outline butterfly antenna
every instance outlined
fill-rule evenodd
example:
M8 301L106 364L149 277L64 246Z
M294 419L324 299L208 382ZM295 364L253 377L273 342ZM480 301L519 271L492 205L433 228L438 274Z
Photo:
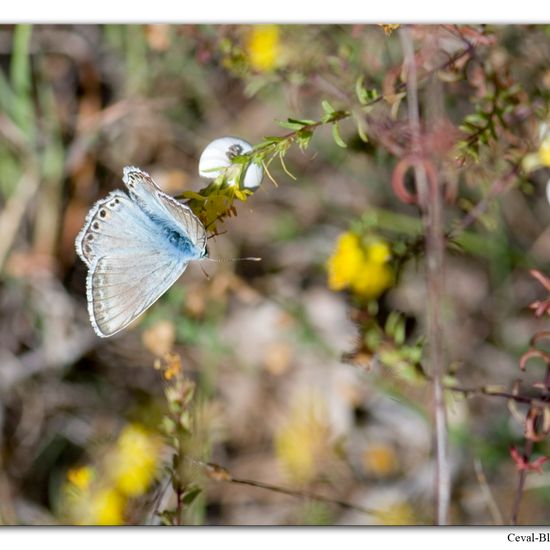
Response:
M252 261L257 262L262 261L262 258L258 257L242 257L238 258L204 258L210 261L212 261L220 263L236 261Z

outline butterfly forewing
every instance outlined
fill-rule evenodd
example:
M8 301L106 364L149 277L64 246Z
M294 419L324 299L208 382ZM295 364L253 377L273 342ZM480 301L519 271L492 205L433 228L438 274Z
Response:
M133 199L147 212L174 225L176 230L181 232L190 239L199 252L203 251L206 245L207 238L205 228L189 207L163 192L154 182L148 174L135 167L125 167L123 180L127 187Z
M122 247L135 240L134 238L146 217L137 205L124 193L120 191L114 191L94 205L88 214L83 228L78 235L75 243L77 253L89 267L95 258L103 255L114 248ZM124 223L119 223L122 218Z

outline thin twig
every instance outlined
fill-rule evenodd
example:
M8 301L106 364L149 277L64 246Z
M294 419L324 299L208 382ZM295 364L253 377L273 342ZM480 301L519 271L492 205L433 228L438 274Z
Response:
M451 232L451 237L455 237L476 222L487 209L491 202L494 198L508 189L510 185L516 181L520 168L518 164L515 164L510 171L493 183L487 195L477 203Z
M334 123L332 122L343 120L353 115L350 110L339 111L337 116L333 118L330 122L317 121L307 125L304 125L302 129L293 131L279 137L283 140L293 141L305 130L310 131L322 126ZM428 78L440 71L444 71L459 61L464 57L471 54L475 48L474 44L469 44L469 46L459 52L440 65L432 69L422 76L422 78ZM372 100L361 106L362 109L367 109L385 100L389 97L401 92L406 91L407 87L407 82L400 82L395 88L391 94L387 95L380 95ZM264 152L268 150L271 145L256 147L253 152L243 154L241 157L250 158L255 154Z
M477 478L491 514L495 525L503 525L504 523L502 515L490 489L480 460L477 457L474 461L474 467Z
M450 471L448 461L446 414L442 381L444 368L443 337L443 329L441 317L441 304L443 296L444 274L443 262L444 254L444 233L442 225L441 200L439 187L435 181L428 185L427 175L423 164L416 162L414 169L417 193L423 213L424 230L426 237L426 253L428 305L428 339L430 363L433 379L436 461L435 483L436 497L436 522L439 526L448 524L448 515L450 500ZM423 159L422 140L418 101L416 63L410 29L405 25L400 32L407 77L406 81L409 124L411 132L413 154L419 159Z
M249 486L294 497L333 504L345 509L352 510L374 516L383 516L382 512L376 510L333 498L302 490L288 488L259 481L253 480L236 478L224 467L217 464L209 463L187 457L194 463L202 467L209 478L216 481L221 481L241 485Z
M233 478L230 481L235 484L245 485L263 489L295 497L318 501L337 505L345 509L349 509L371 515L379 515L379 513L371 509L351 503L337 499L335 499L321 495L299 490L291 489L252 480Z
M518 477L518 482L514 499L511 516L511 521L512 525L517 525L519 514L520 505L523 492L528 471L527 469L519 470ZM526 442L523 457L526 462L528 462L531 456L533 448L533 441L529 439Z
M454 385L444 385L445 390L461 393L466 397L473 395L479 395L503 398L521 403L544 407L550 403L550 397L545 395L531 396L493 390L488 386L466 388Z

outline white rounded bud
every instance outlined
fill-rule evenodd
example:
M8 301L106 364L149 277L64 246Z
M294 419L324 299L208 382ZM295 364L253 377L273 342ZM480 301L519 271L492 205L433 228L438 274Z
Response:
M248 153L252 150L252 146L247 142L239 138L233 137L223 137L210 142L206 147L202 153L199 162L199 174L204 177L210 179L215 179L226 168L232 165L231 160L233 157ZM242 188L253 190L260 186L263 176L263 168L256 164L250 164L242 181ZM227 180L229 185L235 185L235 178L231 178Z

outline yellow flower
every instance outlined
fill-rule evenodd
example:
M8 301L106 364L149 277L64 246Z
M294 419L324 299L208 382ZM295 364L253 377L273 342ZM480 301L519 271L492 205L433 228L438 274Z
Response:
M414 525L418 523L413 510L409 504L405 503L396 503L388 508L388 509L378 513L378 521L380 525L393 526Z
M275 446L277 457L288 477L295 483L307 483L313 480L318 471L323 455L328 450L330 433L329 427L324 417L324 410L319 407L319 402L311 397L300 402L290 414L286 422L278 431L275 438Z
M390 36L393 32L401 26L400 24L379 24L383 29L386 36Z
M373 263L382 264L386 263L391 257L390 252L388 245L384 242L380 241L375 241L367 247L366 251L368 260Z
M360 247L358 237L350 233L345 233L340 236L335 251L328 261L329 281L329 287L333 290L342 290L350 285L355 278L357 273L360 271L365 259L364 254Z
M546 166L550 166L550 137L546 137L542 142L538 151L538 156L540 161L542 165Z
M549 122L543 122L539 124L538 135L540 145L537 150L525 155L522 160L522 167L525 172L529 173L544 167L550 167L550 127Z
M122 525L124 521L123 515L126 502L125 498L114 488L104 488L92 494L88 503L89 507L81 523L85 525Z
M371 473L381 477L389 475L395 472L397 468L397 457L392 447L384 443L380 443L371 446L363 452L362 457L363 466L368 473Z
M144 493L155 478L160 455L160 444L157 438L138 425L131 424L122 431L119 437L115 453L109 466L112 481L115 487L124 495L134 497Z
M92 480L94 476L94 470L89 466L86 466L77 468L70 469L67 474L67 480L74 486L80 490L83 491L89 488Z
M257 25L252 28L247 40L246 49L251 66L258 71L263 72L267 72L273 70L278 65L280 57L280 51L279 28L277 25Z
M393 281L393 273L388 263L391 256L388 244L379 239L373 240L364 246L358 236L349 232L340 235L335 251L329 259L327 265L329 278L328 282L329 288L336 291L348 288L358 295L370 299L375 298L392 285Z

